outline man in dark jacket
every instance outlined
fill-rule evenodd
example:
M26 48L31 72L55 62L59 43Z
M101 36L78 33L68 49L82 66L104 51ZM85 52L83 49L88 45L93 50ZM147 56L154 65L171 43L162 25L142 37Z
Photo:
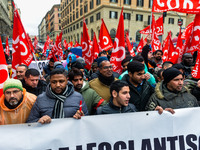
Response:
M128 74L125 75L122 79L122 81L126 81L129 85L130 89L130 94L131 98L130 99L130 103L134 104L136 107L138 111L144 111L145 109L145 107L150 97L154 92L154 88L150 85L148 81L145 80L145 76L144 65L141 63L137 61L133 61L129 63L127 67L128 67Z
M47 87L45 92L38 96L36 102L33 107L30 114L28 119L27 122L38 122L42 123L42 124L51 122L51 118L55 119L56 118L62 118L73 117L77 119L79 119L81 115L86 115L88 114L87 107L85 103L81 94L75 91L74 92L73 84L67 80L67 73L65 69L59 68L51 71L50 76L50 83ZM82 109L81 113L79 110L80 104L81 99L82 101Z
M183 85L183 76L181 72L177 69L172 67L167 69L163 72L164 81L163 81L160 83L158 83L155 89L155 92L151 97L146 107L147 110L156 110L154 109L158 106L160 106L164 109L169 108L175 109L182 108L194 107L198 107L198 103L195 97L189 93L189 90L185 87Z
M102 105L106 104L106 103L94 90L89 87L89 83L88 82L83 80L83 72L76 68L74 68L69 72L68 77L69 77L69 81L71 81L74 86L75 91L81 93L87 106L89 114L94 114L96 112L96 108Z
M130 96L129 92L130 92L129 86L126 82L118 80L116 81L115 81L111 84L110 89L111 98L109 103L105 105L98 108L97 109L97 114L108 114L121 113L136 112L137 110L135 106L133 104L129 103Z
M40 78L39 75L40 77L39 71L33 68L32 68L30 69L29 69L26 71L24 80L22 80L23 87L28 91L26 92L29 92L36 95L37 96L46 90L46 87L47 85L45 81L38 79Z

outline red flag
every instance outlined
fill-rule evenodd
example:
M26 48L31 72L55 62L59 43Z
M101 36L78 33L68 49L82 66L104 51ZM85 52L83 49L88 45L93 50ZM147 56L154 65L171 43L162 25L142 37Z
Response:
M155 31L158 35L162 35L163 33L163 15L162 15L156 20L155 24L156 28L155 26ZM142 34L147 34L152 33L152 31L150 32L149 33L150 29L150 25L144 29L139 32ZM152 24L151 27L151 31L153 27L153 26ZM154 17L153 18L154 20Z
M154 32L152 38L153 36L152 41L152 51L155 52L157 50L161 49L161 45L160 41L156 32Z
M63 47L64 46L67 51L68 49L68 44L66 40L66 38L63 43Z
M73 46L73 42L71 41L68 45L68 47L72 48Z
M127 47L130 53L130 55L134 57L135 55L136 57L133 47L130 42L128 32L126 34L126 41Z
M29 44L28 38L21 21L20 17L18 13L18 11L15 6L13 1L14 11L13 28L13 39L12 62L12 77L15 78L16 78L16 69L18 65L23 64L27 65L28 67L31 62L33 58L33 56L31 52L31 48Z
M170 32L169 32L167 37L166 38L163 42L163 50L162 48L163 53L163 57L162 58L163 62L167 61L168 59L168 55L169 51L168 53L169 49L169 40Z
M27 34L28 40L29 45L32 53L35 53L34 48L32 44L31 38L30 38L29 34Z
M38 42L37 37L35 35L34 44L34 48L36 49Z
M102 20L99 36L99 42L100 50L103 51L101 50L106 50L106 51L112 48L113 48L113 43L107 28L105 24L103 19L100 20Z
M196 58L196 63L192 72L193 73L191 73L193 78L200 79L200 51L198 51L197 60Z
M81 46L76 40L74 47L76 47Z
M0 64L0 76L1 74L0 81L0 98L2 96L3 92L3 85L5 81L9 78L8 72L7 65L5 57L2 43L1 38L0 39L0 57L1 55Z
M176 11L186 13L200 13L200 4L198 0L177 0L172 2L169 0L155 0L153 1L152 12L159 12L172 11Z
M83 24L83 31L82 46L82 56L85 60L86 65L85 68L89 70L91 69L92 59L92 54L90 48L90 43L89 43L90 41L87 28L85 21L84 19Z
M189 37L189 40L186 40L187 44L186 42L185 48L186 49L184 49L186 53L189 53L199 50L200 44L200 14L196 14L194 21L194 24L192 28L191 33Z
M50 39L50 38L47 34L47 39L44 45L44 47L42 52L46 57L46 50L49 49Z
M185 39L190 36L192 30L193 24L194 26L194 21L192 21L185 29L182 34L181 38L184 39Z
M97 58L99 53L99 45L98 45L95 32L94 31L93 42L92 50L93 54L93 60Z
M6 55L10 56L10 53L8 41L8 37L6 37L6 52L5 50Z
M143 42L144 42L143 45L143 46L147 44L147 37L150 35L147 35Z
M123 6L121 12L121 13L118 26L116 35L114 44L114 48L111 55L111 59L110 61L113 67L113 71L118 72L116 73L120 73L122 72L122 68L121 63L122 61L125 57L125 47L124 30L124 25L123 10Z
M176 51L179 53L177 63L181 63L182 59L183 51L183 42L181 38L182 37L181 28L180 29L179 33L176 47Z
M144 37L142 37L138 45L137 49L137 53L143 52L142 51L142 49L144 45L143 38Z

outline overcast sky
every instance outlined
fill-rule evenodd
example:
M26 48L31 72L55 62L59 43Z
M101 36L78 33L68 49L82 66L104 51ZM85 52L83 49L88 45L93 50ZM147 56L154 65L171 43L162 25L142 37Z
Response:
M20 8L21 14L21 19L25 29L27 33L29 33L31 35L38 35L38 26L41 22L43 17L46 15L47 11L49 11L55 3L56 4L60 4L60 1L62 0L14 0L15 3L18 8Z

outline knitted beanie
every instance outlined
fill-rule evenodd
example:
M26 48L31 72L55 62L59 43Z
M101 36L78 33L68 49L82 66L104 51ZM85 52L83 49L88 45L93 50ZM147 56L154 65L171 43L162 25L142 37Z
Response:
M165 70L163 72L164 81L162 82L167 83L169 82L176 77L181 74L182 76L182 74L178 69L171 67L169 68L168 68Z
M23 91L23 87L21 81L17 79L9 79L5 81L3 87L3 91L4 93L7 89L12 88L17 88L21 90L22 91Z

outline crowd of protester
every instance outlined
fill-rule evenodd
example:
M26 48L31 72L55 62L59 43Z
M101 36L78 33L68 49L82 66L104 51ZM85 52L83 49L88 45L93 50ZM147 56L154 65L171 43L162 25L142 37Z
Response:
M51 119L72 117L79 120L81 116L107 114L158 110L160 114L164 109L174 114L174 109L193 107L198 107L200 102L200 81L191 77L191 72L195 63L195 57L189 53L185 53L182 58L182 62L178 64L174 64L169 61L163 63L162 58L163 53L160 49L153 53L150 47L147 43L143 48L142 53L138 53L135 57L130 56L129 52L126 50L126 56L121 64L123 68L123 74L114 73L110 60L110 53L107 51L100 52L98 58L92 63L91 70L86 70L84 66L86 65L84 59L80 57L78 58L73 54L65 50L64 60L67 60L62 63L51 58L48 63L43 69L42 77L37 69L31 68L23 64L19 65L16 71L17 79L8 79L3 86L3 94L0 100L0 125L9 124L40 122L41 124L50 123ZM38 50L36 54L38 60L46 60L46 57ZM9 63L8 67L10 75L13 72Z

